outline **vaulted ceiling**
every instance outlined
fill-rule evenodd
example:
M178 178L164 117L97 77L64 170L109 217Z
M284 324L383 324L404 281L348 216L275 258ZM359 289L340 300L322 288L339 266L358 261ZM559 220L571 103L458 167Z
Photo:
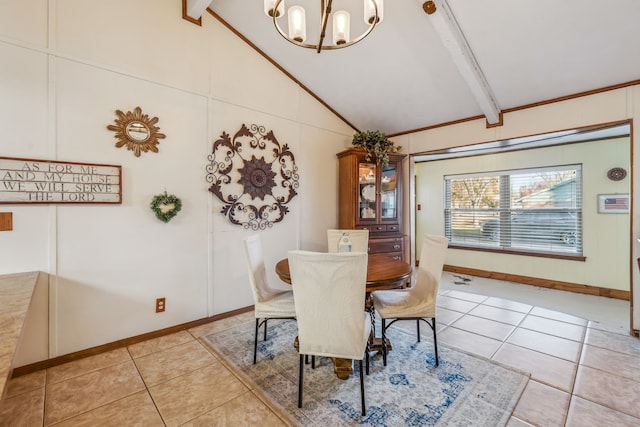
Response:
M270 18L264 14L262 0L185 0L186 14L196 19L206 12L224 21L355 128L359 130L377 129L391 135L478 116L485 116L489 124L498 121L492 114L524 106L610 87L640 82L640 0L435 0L436 12L428 16L423 9L424 0L385 0L384 19L367 38L348 48L318 52L292 45L277 33ZM352 38L365 28L362 18L362 0L334 0L333 9L351 10ZM319 26L319 0L285 0L287 7L301 3L306 9L308 41L315 43L312 29ZM454 29L448 35L438 28L444 25Z

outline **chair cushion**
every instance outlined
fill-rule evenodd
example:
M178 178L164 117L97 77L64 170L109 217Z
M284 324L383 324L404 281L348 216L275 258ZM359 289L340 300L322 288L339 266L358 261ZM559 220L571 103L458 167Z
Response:
M422 250L418 269L414 284L411 288L403 290L390 290L374 291L372 295L374 306L382 318L434 318L436 314L436 301L438 289L448 246L448 240L442 236L424 235Z
M435 317L435 311L436 303L435 298L431 298L421 301L413 297L411 293L407 290L384 290L380 291L373 291L372 296L374 306L380 317L386 319L404 317Z
M282 291L273 294L270 298L264 301L255 303L254 310L256 318L271 317L296 317L293 293L292 291Z

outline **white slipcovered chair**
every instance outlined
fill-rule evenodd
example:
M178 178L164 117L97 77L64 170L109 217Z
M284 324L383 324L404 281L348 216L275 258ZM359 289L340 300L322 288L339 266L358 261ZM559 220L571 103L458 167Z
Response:
M303 393L303 356L320 356L355 360L359 360L362 414L366 415L365 402L363 366L362 360L366 357L366 374L369 370L369 340L371 325L369 313L365 312L365 302L367 263L367 254L362 252L338 253L323 253L303 251L290 251L288 257L296 310L300 359L299 376L298 407L302 407Z
M249 272L249 277L254 299L254 311L256 320L255 325L255 333L253 363L256 364L257 354L257 347L259 328L264 325L264 335L263 339L267 341L267 319L295 319L296 314L294 305L293 292L288 290L281 290L271 287L268 282L264 261L262 246L260 236L256 234L248 237L244 239L244 244L247 264Z
M363 252L368 253L369 230L365 229L327 229L328 251L329 253L342 252Z
M448 239L442 236L424 235L419 264L415 283L410 289L386 290L372 292L373 305L382 320L382 336L383 364L387 366L387 354L386 331L392 324L399 320L416 320L417 328L417 341L420 342L420 321L427 323L433 331L433 335L435 355L435 363L438 367L438 354L436 332L436 299L448 246Z

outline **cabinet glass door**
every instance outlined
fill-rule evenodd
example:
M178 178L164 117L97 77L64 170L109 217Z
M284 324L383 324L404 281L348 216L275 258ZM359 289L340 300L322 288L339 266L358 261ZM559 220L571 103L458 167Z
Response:
M376 188L377 166L373 163L359 163L359 218L362 220L376 220L376 215L377 192Z
M382 166L381 181L381 217L384 219L393 219L397 218L397 179L397 167L395 163L389 163L388 165Z

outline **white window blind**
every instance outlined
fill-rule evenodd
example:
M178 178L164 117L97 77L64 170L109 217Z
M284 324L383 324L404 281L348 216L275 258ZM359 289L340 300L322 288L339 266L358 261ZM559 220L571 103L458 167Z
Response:
M488 173L445 176L445 233L452 243L469 246L497 248L513 251L555 253L582 255L582 205L581 164L551 167L502 171Z

